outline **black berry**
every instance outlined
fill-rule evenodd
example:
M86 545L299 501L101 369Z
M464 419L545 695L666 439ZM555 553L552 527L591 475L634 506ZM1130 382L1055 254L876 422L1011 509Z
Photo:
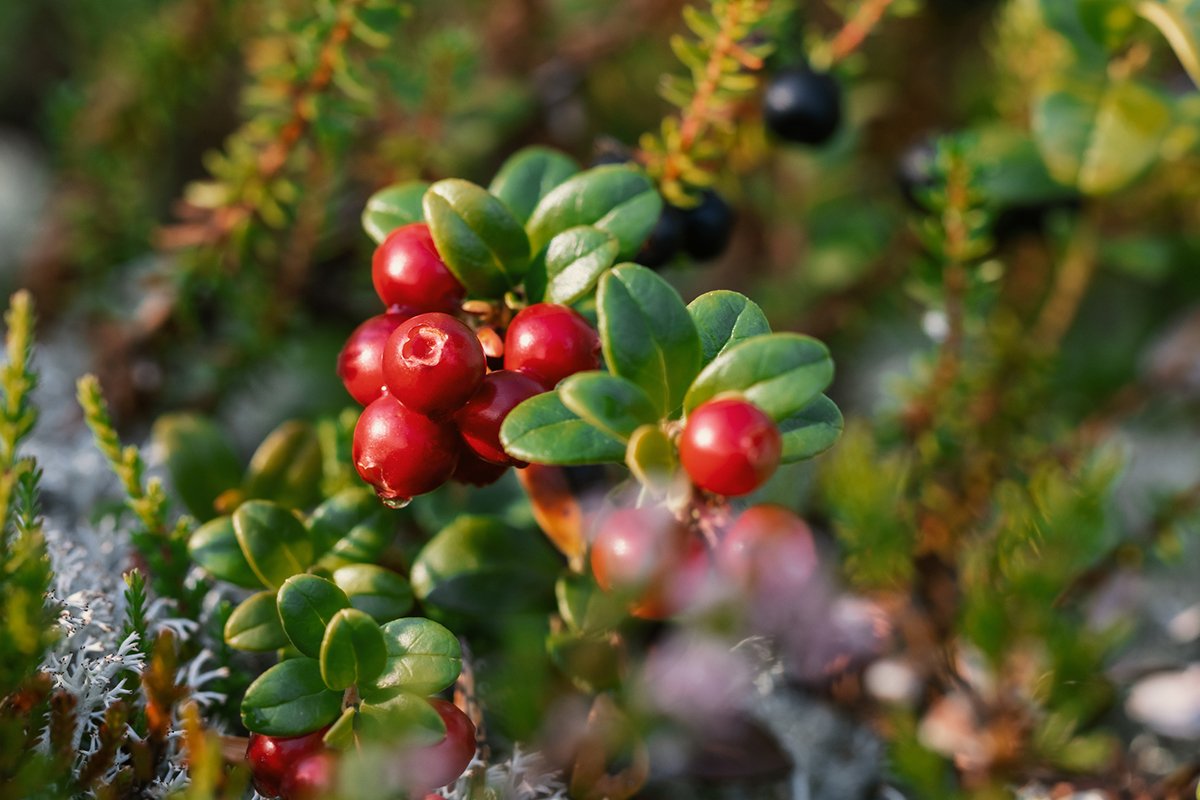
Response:
M680 209L665 202L658 221L636 257L636 262L644 266L654 268L663 266L670 262L679 251L684 242L685 222L685 213Z
M764 120L769 129L776 135L785 140L802 144L819 145L828 141L838 129L841 121L842 107L840 87L832 76L804 68L795 68L777 73L768 84L764 98Z
M703 192L699 205L687 210L684 214L683 246L687 253L697 260L704 261L714 259L723 253L730 241L736 216L733 210L718 193L710 189Z

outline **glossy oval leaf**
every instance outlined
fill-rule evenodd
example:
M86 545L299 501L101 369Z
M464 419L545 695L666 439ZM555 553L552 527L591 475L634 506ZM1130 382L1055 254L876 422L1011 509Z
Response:
M291 577L280 588L277 600L280 619L285 633L297 650L305 655L316 658L320 655L322 643L329 623L339 611L350 607L350 602L345 593L333 582L315 575L302 574Z
M302 572L313 562L314 550L308 531L294 513L274 503L261 500L252 500L241 504L232 516L233 526L239 543L248 563L263 584L271 588L278 588L291 576Z
M360 728L364 736L371 740L403 743L404 749L415 748L435 744L446 737L446 729L441 717L425 697L405 692L401 692L382 699L365 701L360 705L359 716Z
M229 489L238 487L241 482L242 466L224 432L210 420L193 414L169 414L161 417L154 423L153 438L155 445L163 450L172 486L191 514L202 522L213 519L217 514L213 504L218 496Z
M610 233L591 226L577 226L555 236L548 244L544 258L545 262L546 284L542 298L547 302L571 305L592 291L602 274L616 262L620 247L618 240Z
M422 618L406 618L392 621L381 627L386 654L386 663L378 677L373 680L373 691L379 696L401 691L423 695L439 692L453 684L461 672L462 656L460 644L454 634L438 623Z
M600 280L597 301L602 349L610 371L639 385L651 400L660 417L672 415L680 406L688 388L700 367L701 347L699 336L691 317L677 292L651 270L635 264L624 264L604 275Z
M656 425L643 425L637 429L629 439L626 457L626 465L637 480L646 488L656 493L665 494L678 474L678 463L675 446L666 433Z
M352 607L368 614L380 624L400 618L411 609L413 602L412 588L404 577L388 569L370 564L355 564L339 568L333 574L333 580L346 594Z
M1081 72L1073 72L1056 76L1043 87L1035 100L1032 125L1038 147L1052 177L1089 195L1102 195L1121 189L1138 177L1158 158L1161 143L1172 125L1172 109L1158 92L1134 80L1116 80Z
M793 333L775 333L746 340L731 347L715 359L701 372L688 392L684 407L689 413L702 403L722 393L738 392L759 407L778 423L799 411L816 398L832 381L834 369L828 350L823 343L811 337Z
M317 552L323 553L319 563L328 569L335 569L346 564L374 561L390 542L394 531L393 513L382 505L374 493L364 488L344 489L318 506L307 521Z
M570 465L620 462L624 456L625 447L622 442L588 423L567 408L556 392L547 392L524 401L509 414L501 426L500 437L506 451L513 457L533 463L552 465Z
M223 633L226 643L231 647L242 650L263 652L275 650L286 646L289 642L280 622L276 601L276 593L268 590L257 593L246 599L233 610L226 622Z
M645 392L636 384L619 376L599 371L590 371L568 376L556 390L563 404L582 419L613 437L626 442L636 429L643 425L655 423L659 417L659 413Z
M526 225L533 252L539 252L557 234L579 225L590 225L610 233L617 238L620 245L618 258L632 258L639 250L660 216L662 205L661 197L650 179L641 169L626 165L605 165L577 174L554 189L539 202Z
M248 688L241 704L241 717L246 728L254 732L275 736L297 736L312 732L334 721L341 711L342 693L331 690L323 683L317 660L308 658L293 658L275 665L262 674Z
M372 681L379 676L384 668L387 656L384 644L384 637L377 622L364 612L351 608L337 612L327 627L320 649L319 661L322 678L328 687L335 690L343 690L352 685Z
M248 561L238 540L231 517L223 516L207 522L192 533L188 541L188 552L192 560L213 577L244 588L261 588L264 584Z
M495 298L520 283L529 265L530 245L522 226L505 204L477 185L460 179L446 179L433 184L424 195L424 211L437 249L449 268L473 296Z
M556 583L555 591L559 615L571 630L584 633L596 633L614 629L628 618L627 605L616 595L602 591L589 572L582 574L567 571Z
M382 243L392 231L401 226L422 221L424 217L422 202L423 197L430 184L422 181L409 181L386 187L376 192L368 199L361 218L363 228L377 244Z
M319 440L315 428L309 423L298 420L290 420L281 424L265 438L253 455L247 469L244 483L246 497L267 499L291 509L306 509L319 500L323 463Z
M842 414L834 402L824 395L820 395L807 406L791 416L779 422L779 428L783 438L782 461L787 463L809 459L827 450L835 444L844 429L844 420Z
M354 745L355 726L358 713L358 709L352 706L344 709L337 720L322 737L322 741L327 747L337 750L346 750Z
M768 320L758 305L740 293L726 290L717 290L700 295L686 307L692 317L700 339L703 364L707 364L727 348L743 340L771 332Z
M509 613L541 608L550 599L554 582L563 563L537 531L515 529L494 518L478 516L463 516L441 531L425 545L414 562L411 575L414 591L426 606L464 615L487 622Z
M516 218L523 224L527 221L539 202L553 189L578 172L579 167L574 160L562 153L545 147L535 146L522 149L506 160L499 170L488 188L490 193L505 203Z

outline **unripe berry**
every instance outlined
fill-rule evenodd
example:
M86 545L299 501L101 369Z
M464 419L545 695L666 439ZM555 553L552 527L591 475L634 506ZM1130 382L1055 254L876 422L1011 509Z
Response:
M581 371L598 369L600 365L600 341L597 333L582 315L567 306L548 303L540 303L525 308L514 317L506 333L504 369L520 371L539 381L546 390L552 389L564 378Z
M386 306L400 305L410 307L419 312L439 311L452 313L458 309L466 295L465 289L450 271L437 251L428 227L425 223L414 223L395 229L375 251L372 263L372 279L378 295Z
M326 750L308 755L295 763L285 775L281 784L281 796L283 800L320 800L329 796L335 788L338 758L334 751Z
M703 543L663 509L621 509L611 513L602 520L591 550L591 564L597 583L602 589L622 596L630 601L630 613L642 619L664 619L684 610L697 596L708 574L708 558Z
M725 534L718 549L718 563L722 572L743 590L767 598L790 597L812 577L818 564L817 552L811 530L806 522L789 510L779 505L763 504L746 509Z
M457 432L450 423L431 419L407 408L393 397L385 394L366 408L360 416L354 432L352 455L358 473L385 501L404 502L414 496L431 491L444 483L454 472L460 448Z
M521 466L526 464L511 457L503 450L499 435L500 426L511 411L523 401L542 392L542 386L535 380L519 372L508 370L501 370L487 374L478 389L468 402L456 413L454 419L468 448L481 458L497 464Z
M680 461L694 484L704 490L727 496L740 496L754 491L770 477L778 465L782 450L782 440L779 430L768 416L755 405L741 398L718 398L704 403L688 415L679 445Z
M455 412L472 396L484 378L486 365L483 349L473 331L459 320L446 314L436 312L417 315L399 326L385 343L383 355L383 373L388 392L410 409L429 416L443 416Z
M311 733L294 737L277 737L254 733L250 734L246 754L246 760L251 772L253 785L256 791L264 797L276 797L281 794L283 780L293 766L306 756L323 751L325 747L323 739L327 727Z
M337 373L350 395L362 406L369 405L385 391L382 365L384 345L391 333L412 315L411 311L393 311L369 318L352 332L339 354L337 364Z
M837 130L841 122L842 108L840 87L832 76L805 68L798 68L779 72L768 83L764 97L764 120L768 128L779 137L792 142L814 145L826 143Z

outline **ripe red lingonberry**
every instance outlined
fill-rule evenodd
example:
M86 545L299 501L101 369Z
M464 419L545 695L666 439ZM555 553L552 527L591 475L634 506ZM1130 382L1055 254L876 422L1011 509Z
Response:
M564 378L577 372L598 369L600 365L600 341L597 333L582 315L567 306L548 303L540 303L525 308L512 319L506 334L504 368L525 373L541 383L546 390L552 389Z
M481 487L491 485L500 479L508 469L508 465L499 464L484 460L469 449L464 448L461 452L452 479L460 483Z
M320 800L329 796L335 788L338 757L334 751L324 750L304 757L293 765L285 774L281 784L281 797L285 800Z
M688 415L679 444L680 462L695 485L705 490L727 496L740 496L754 491L772 475L779 463L782 447L781 433L771 419L755 405L741 398L718 398L702 404Z
M619 509L602 518L591 552L591 565L598 585L604 590L623 596L630 601L630 614L645 619L663 619L680 612L690 605L702 587L708 571L708 558L703 543L667 512L660 509Z
M461 321L444 313L434 312L417 315L401 325L389 336L383 350L383 374L388 392L410 409L429 416L443 416L454 412L469 400L484 379L486 365L483 349L473 331Z
M380 497L387 501L400 502L437 488L451 477L458 459L460 445L456 429L447 422L433 420L404 406L392 396L385 394L366 408L360 416L354 432L352 452L353 461L360 476L375 488Z
M428 227L425 223L414 223L395 229L375 251L372 264L372 278L377 293L386 306L399 305L408 306L419 312L435 311L452 312L457 310L465 297L465 289L449 270L436 248Z
M268 798L280 796L282 790L282 783L289 770L300 760L309 755L323 751L325 747L323 740L327 727L311 733L294 737L279 737L250 733L246 754L246 760L251 772L253 785L258 794Z
M435 744L413 751L404 761L406 769L406 787L411 795L419 795L450 783L462 775L474 757L476 750L476 729L469 717L454 704L438 698L430 698L429 702L441 717L446 729L446 736Z
M499 464L521 466L526 464L511 457L503 450L499 435L500 426L511 411L523 401L544 391L541 384L523 373L510 370L500 370L486 375L479 387L467 403L453 417L468 448L483 459Z
M805 521L786 508L772 504L761 504L744 511L722 538L717 555L720 569L739 588L776 599L790 595L805 584L815 571L818 563L816 548L811 530Z
M391 333L414 313L406 309L392 311L369 318L352 332L338 355L337 372L349 394L362 406L369 405L385 391L382 364L384 346Z

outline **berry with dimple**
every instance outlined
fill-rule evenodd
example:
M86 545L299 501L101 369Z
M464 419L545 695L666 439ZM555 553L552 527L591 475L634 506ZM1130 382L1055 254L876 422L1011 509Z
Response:
M469 400L480 385L486 372L486 361L482 347L474 332L462 322L447 314L432 312L418 315L403 323L389 336L383 350L383 374L388 392L410 409L429 416L443 416L454 412Z
M437 311L455 312L464 300L466 293L464 288L451 272L437 251L428 226L424 223L413 223L394 230L375 251L372 264L372 278L377 293L386 306L400 305L410 307L419 312Z
M689 255L700 262L715 259L725 251L730 241L736 219L734 211L718 193L711 189L706 189L702 194L699 204L683 213L683 230L682 245Z
M831 75L804 68L794 68L777 73L768 83L764 96L764 120L768 128L779 137L792 142L813 145L820 145L830 140L841 124L842 110L841 90L837 82Z
M717 551L717 560L723 574L744 591L766 598L789 596L809 581L818 566L817 553L811 529L804 520L782 506L762 503L743 512L725 534Z
M500 370L486 375L476 392L466 404L453 417L468 448L481 458L497 464L521 466L525 463L511 457L503 449L499 436L500 426L511 411L523 401L543 391L541 384L523 373L509 370Z
M630 614L645 619L664 619L684 610L698 594L708 573L708 556L702 542L664 509L630 509L615 510L602 520L591 550L591 564L597 583L603 590L620 595L630 601Z
M349 393L359 404L366 406L383 394L384 387L382 363L384 346L391 333L413 314L410 310L395 310L369 318L353 331L340 352L337 361L337 373Z
M326 750L308 755L293 764L284 777L281 783L281 797L285 800L320 800L329 796L335 788L338 757L334 751Z
M750 493L763 484L773 473L778 465L782 450L782 436L771 419L755 405L741 398L718 398L702 404L688 415L679 444L680 462L694 484L702 489L721 495L738 496Z
M278 737L255 733L250 734L245 758L250 769L255 790L264 797L278 797L282 791L282 783L292 766L307 756L325 750L323 739L327 727L311 733L294 737Z
M476 752L476 729L469 717L454 704L438 698L429 698L429 702L442 719L447 733L438 743L409 752L404 759L406 789L413 795L419 795L455 781L468 767Z
M567 306L548 303L539 303L525 308L514 317L506 332L504 369L520 371L539 381L546 390L553 389L559 381L577 372L598 369L600 365L600 341L597 333L582 315Z
M451 477L457 464L460 447L458 435L452 424L432 419L406 407L390 395L385 394L366 408L360 416L353 435L352 459L360 476L375 488L380 497L387 501L400 502L435 489Z

